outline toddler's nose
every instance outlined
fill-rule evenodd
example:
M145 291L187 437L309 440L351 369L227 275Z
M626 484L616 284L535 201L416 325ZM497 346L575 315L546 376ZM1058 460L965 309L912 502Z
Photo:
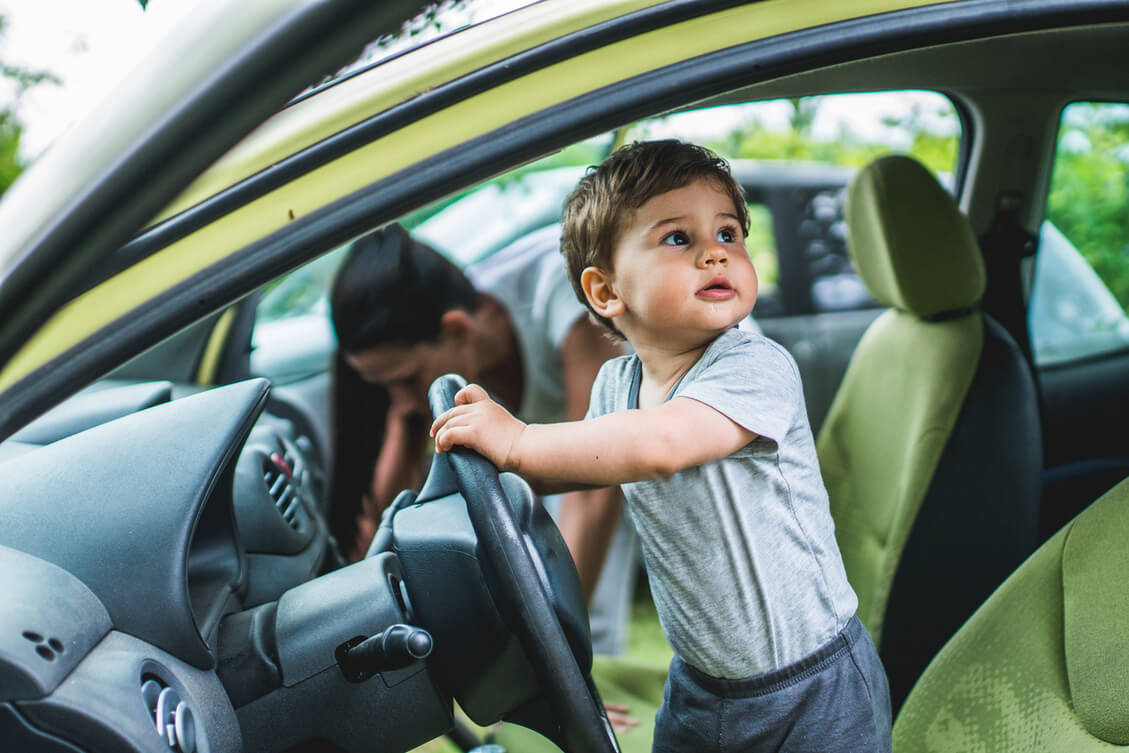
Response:
M706 246L700 260L705 264L726 264L728 260L728 253L722 244L715 241Z

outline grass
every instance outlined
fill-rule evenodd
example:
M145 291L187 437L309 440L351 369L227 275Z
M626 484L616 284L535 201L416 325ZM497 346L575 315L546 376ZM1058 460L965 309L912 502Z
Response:
M646 580L645 574L641 573L633 604L630 628L626 653L628 657L647 661L665 659L669 661L671 650L660 625Z
M639 584L632 607L631 621L626 656L630 658L653 661L669 658L671 651L660 626L644 575L640 573ZM438 737L408 753L461 753L446 737ZM456 708L456 713L463 722L478 730L460 711Z

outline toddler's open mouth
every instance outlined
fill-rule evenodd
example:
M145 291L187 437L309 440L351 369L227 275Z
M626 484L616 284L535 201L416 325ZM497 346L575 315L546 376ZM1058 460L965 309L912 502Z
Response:
M735 292L728 280L719 277L713 279L704 287L697 292L697 296L703 298L711 300L726 300L734 296Z

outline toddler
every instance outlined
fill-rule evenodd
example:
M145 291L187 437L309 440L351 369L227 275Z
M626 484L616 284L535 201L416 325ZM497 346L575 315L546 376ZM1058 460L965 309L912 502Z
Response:
M431 430L438 452L460 444L477 450L504 471L518 472L540 493L620 484L640 536L651 590L662 627L675 653L655 726L654 751L723 751L872 752L890 750L890 702L884 670L869 636L856 617L857 598L848 583L835 538L796 366L787 351L773 341L736 328L752 311L759 283L744 242L749 220L742 192L724 161L705 148L677 141L654 141L624 146L584 177L565 203L562 245L573 286L594 317L633 348L634 354L607 361L596 379L586 420L526 426L472 384L457 393L455 407L435 420Z

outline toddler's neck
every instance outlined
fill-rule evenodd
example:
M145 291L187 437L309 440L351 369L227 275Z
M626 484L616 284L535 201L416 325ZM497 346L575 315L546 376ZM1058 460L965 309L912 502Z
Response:
M659 346L635 348L641 364L641 376L638 397L638 407L642 409L655 407L662 404L673 389L700 358L716 338L716 337L703 344L688 349L670 349Z

